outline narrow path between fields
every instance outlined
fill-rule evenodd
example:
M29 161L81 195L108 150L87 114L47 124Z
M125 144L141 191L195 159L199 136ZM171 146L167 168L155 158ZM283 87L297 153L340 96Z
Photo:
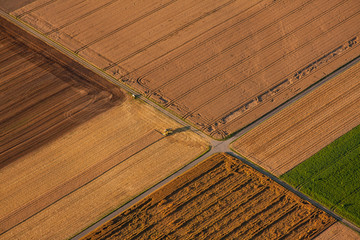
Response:
M316 206L354 230L360 233L360 228L351 223L317 202L313 200L258 166L238 155L230 149L230 144L238 138L251 130L277 113L291 104L343 72L358 62L360 62L360 56L345 65L321 80L304 91L283 104L247 126L236 133L229 138L223 141L214 140L175 115L169 112L145 97L129 87L107 74L76 54L43 35L36 30L19 20L0 10L0 15L11 22L24 29L28 32L81 64L116 85L120 87L131 94L137 95L139 100L140 99L145 102L180 124L189 127L189 130L194 132L206 139L209 143L211 148L208 152L192 162L183 168L146 191L138 196L115 211L76 235L73 239L79 239L114 217L172 180L207 158L217 152L226 152L240 159L240 160L254 168L275 181L287 189Z

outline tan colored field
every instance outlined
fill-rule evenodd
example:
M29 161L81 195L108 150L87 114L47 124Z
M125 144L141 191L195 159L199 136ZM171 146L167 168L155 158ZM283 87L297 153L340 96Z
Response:
M86 236L82 239L185 239L312 239L333 223L335 220L320 210L316 208L250 167L244 164L239 160L228 155L219 153L209 158L130 208Z
M349 228L339 222L333 225L327 229L317 237L316 236L315 240L359 240L360 238L360 234L353 231Z
M118 88L90 72L14 26L9 27L7 22L1 19L0 41L1 81L1 149L5 151L0 155L3 163L0 168L0 239L63 239L71 236L120 206L191 161L207 149L207 143L196 134L179 125L148 105L125 96ZM158 132L170 127L176 129L175 134L165 137ZM4 27L16 35L10 37L5 32ZM8 149L15 149L13 154L7 155ZM25 143L27 148L20 148Z
M222 138L247 125L292 97L360 54L359 40L360 22L360 2L349 0L281 0L277 1L269 0L220 0L197 1L159 0L155 1L129 0L84 1L80 0L39 0L13 12L15 16L28 23L119 79L141 91L162 105L172 110L215 138Z
M126 159L115 154L131 143L141 138L154 128L160 130L166 127L179 127L173 122L168 120L144 104L127 101L120 106L115 107L85 123L53 142L40 148L31 154L21 158L4 168L0 169L0 205L5 207L0 210L0 219L4 219L16 210L25 206L34 199L40 199L68 181L109 159L117 161L118 165L94 180L41 211L26 221L0 236L1 239L12 239L16 238L27 239L51 239L68 237L87 226L124 203L181 167L206 150L206 144L198 136L188 132L183 132L164 138L130 157Z
M282 111L259 126L243 136L233 143L233 148L242 155L269 171L278 176L286 172L305 160L336 139L356 126L360 124L360 62L340 75L336 77Z

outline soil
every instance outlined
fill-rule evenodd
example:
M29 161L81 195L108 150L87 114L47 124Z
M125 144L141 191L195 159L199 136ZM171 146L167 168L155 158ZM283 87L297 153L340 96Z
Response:
M193 239L224 239L312 239L332 224L335 220L308 202L303 200L263 175L229 155L222 153L214 155L133 206L83 238L84 239L159 239L163 237L169 239L180 239L184 238Z
M16 10L17 9L21 8L37 0L15 0L17 1L11 0L0 0L0 9L8 13L9 13Z
M351 240L359 240L360 238L360 234L355 232L341 223L339 222L337 222L327 229L317 237L316 236L315 240L346 240L344 239Z
M259 126L243 136L233 143L233 148L242 155L252 161L274 174L278 176L283 174L299 164L339 137L353 128L360 124L360 62L293 104Z
M132 1L128 0L124 1L109 0L102 2L93 0L89 3L81 0L52 1L41 5L44 0L39 0L11 13L20 18L125 83L139 90L163 106L173 111L194 124L212 137L220 139L245 126L289 99L360 54L359 40L360 2L348 0L331 1L327 0L282 0L278 1L266 0L248 1L244 0L196 1L159 0L150 2L142 0Z
M60 62L54 59L61 54L43 44L37 45L38 41L22 30L9 23L5 19L0 19L0 81L1 103L0 109L1 113L0 120L1 131L0 142L0 169L18 158L65 133L70 129L122 102L123 94L104 80L92 74L88 74L88 70L81 73L85 68L64 57L60 58ZM50 55L45 54L49 50Z

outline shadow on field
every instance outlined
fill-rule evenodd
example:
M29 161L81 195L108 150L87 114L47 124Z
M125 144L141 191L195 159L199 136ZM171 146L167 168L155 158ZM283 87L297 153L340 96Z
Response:
M173 134L180 133L186 131L190 129L190 126L183 126L185 127L178 128L173 130Z

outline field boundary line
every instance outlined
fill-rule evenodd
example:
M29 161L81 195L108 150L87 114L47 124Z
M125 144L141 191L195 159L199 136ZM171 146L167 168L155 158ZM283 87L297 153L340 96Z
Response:
M327 134L323 137L323 139L319 139L318 141L307 147L304 151L298 153L300 154L298 155L306 153L306 151L323 140L325 138L328 138L329 136L343 127L348 125L348 124L354 120L358 119L358 118L360 115L360 114L359 114L348 121L347 121L341 125L337 128ZM289 161L278 166L275 170L279 170L279 169L283 168L289 164L291 163ZM325 119L321 122L325 122L327 120ZM359 102L360 98L356 100L358 100ZM285 148L284 146L283 148ZM281 151L280 149L279 151Z
M330 90L335 87L335 90L337 86L342 84L343 83L339 81L335 86L335 84L333 85L328 84L324 85L323 90L324 91L330 89ZM266 131L272 128L276 125L277 125L275 121L272 121L271 123L266 126L263 126L262 129L264 131ZM281 121L285 119L286 117L284 113L280 115L277 115L276 121ZM310 97L306 100L312 101L318 96L314 95ZM263 134L260 132L256 132L258 133L251 135L254 137L258 137ZM297 107L300 108L307 104L306 103L305 101L302 101L300 105ZM287 108L288 109L283 111L287 113L288 113L293 109ZM352 72L351 77L353 74Z
M253 111L262 106L266 103L267 103L272 100L270 99L266 99L268 100L263 101L259 104L251 108L246 111L240 116L239 116L234 119L233 119L223 126L223 128L226 127L230 126L234 124L240 119L249 114ZM246 104L247 102L248 101L243 101L243 102L237 105L230 110L223 114L226 116L231 113L235 111ZM287 91L289 87L293 87L300 83L299 81L296 81L284 88L276 92L277 95L281 94ZM222 115L221 115L211 122L208 121L204 123L210 125L220 121L224 116ZM288 80L288 76L291 76L292 74L289 75L284 77L285 80L281 81L281 80L270 86L276 87L280 83L284 82ZM315 69L317 70L312 72L305 76L305 78L309 77L317 71L325 67L327 65L324 65ZM257 96L257 94L261 93L261 91L251 97L254 97L249 99L251 100ZM332 59L335 60L341 56L339 54ZM322 80L320 78L320 80L309 86L310 87L320 81ZM353 50L359 47L360 45L357 45ZM350 62L353 60L357 59L357 57L353 58L355 59L350 60ZM301 92L293 96L294 97L301 93ZM325 76L331 75L331 73ZM346 53L345 54L349 53L349 51ZM279 106L282 105L281 103ZM269 91L264 91L267 92Z
M146 134L122 148L105 159L103 161L99 162L88 168L81 173L64 182L48 192L27 203L23 206L15 210L0 220L0 236L6 232L39 213L74 192L100 177L115 167L164 138L165 137L154 129ZM120 161L118 161L119 155L123 154ZM140 149L136 149L141 145Z
M327 115L322 115L318 122L314 125L312 126L308 129L303 128L300 130L300 134L292 137L291 141L290 141L286 143L290 144L297 140L296 138L308 133L309 132L306 132L314 129L326 122L328 118L330 118L342 112L345 108L349 108L349 106L352 106L357 103L360 98L359 96L352 101L333 110L337 110L335 112L331 112ZM355 92L356 94L356 90L360 90L360 85L358 85L357 88L352 88L347 91L343 94L324 105L320 108L314 112L307 116L307 118L297 122L287 129L288 130L291 128L303 125L304 124L303 120L311 119L315 117L325 109L332 107L338 103L338 101L342 101L342 100L347 98L348 96L345 94L349 94ZM283 147L278 149L267 157L271 158L273 153L274 154L278 153L278 151L281 151L287 147L283 145ZM275 137L281 137L281 134L279 134ZM267 161L266 157L263 161ZM339 128L332 130L335 131ZM321 138L320 141L322 140Z
M347 126L348 123L352 121L348 121L341 125L337 128L330 132L325 136L323 137L325 138L329 137L333 133L345 126ZM319 140L313 144L309 146L304 150L301 152L299 152L299 155L302 154L306 153L306 150L310 149L312 147L320 142L321 142L322 139ZM278 171L278 170L283 168L291 163L292 162L287 162L280 165L272 171ZM306 184L307 183L303 183L295 187L298 189L301 189L304 184ZM356 118L360 116L360 115L355 115L357 116L350 120L358 119ZM286 172L279 174L279 176L285 174ZM293 167L295 167L302 163L300 163L295 166ZM290 168L289 172L291 170ZM324 121L326 120L325 118ZM321 173L320 171L319 174Z
M312 205L328 214L330 216L334 218L346 226L359 233L360 233L360 228L355 225L342 217L333 211L317 201L311 198L307 195L303 193L285 181L277 177L259 165L249 160L245 157L239 154L236 150L232 149L231 148L232 152L227 153L239 159L248 166L252 167L256 171L261 173L268 177L283 187L288 191L294 194L303 200L305 200L311 203Z
M332 72L322 78L318 81L312 84L296 95L286 101L267 113L266 113L258 119L266 118L267 115L275 112L277 113L279 108L279 110L284 110L285 108L284 106L289 104L293 104L296 100L300 100L298 96L303 96L303 93L308 94L322 85L335 77L333 74L338 75L340 70L341 74L343 71L347 70L347 66L351 65L352 66L360 60L360 56L359 56L352 59L348 62L336 69ZM257 108L261 106L262 105L258 105L246 112L241 116L237 117L223 127L228 127L234 124L244 116L245 116L253 111ZM231 136L236 135L236 133L241 131L241 129L231 135ZM279 92L281 93L280 94L284 92L284 90ZM217 119L221 119L222 117L221 116ZM249 124L251 124L256 121L256 120L251 123ZM264 103L268 102L269 101L265 101ZM237 107L241 106L242 105L238 105ZM209 124L214 124L212 123L206 123ZM322 67L318 68L321 69Z
M114 83L119 86L122 86L123 88L131 93L135 91L123 84L117 82L110 76L99 69L95 67L86 61L82 58L79 58L66 48L46 38L44 41L58 49L67 55L70 55L78 61L93 70L94 69L100 76L104 76L107 80ZM29 31L34 35L41 39L44 39L39 32L20 21L17 21L14 17L13 21ZM157 109L176 120L179 122L184 122L183 120L179 119L172 114L166 111L161 108L157 107L158 105L154 104L143 97L141 99L153 106ZM190 168L197 162L201 162L208 155L217 150L213 149L201 157L184 166L181 170ZM165 180L161 181L157 184L154 185L151 189L161 186L161 184L166 183L166 181L170 181L176 174L172 174ZM125 209L134 201L129 201L128 204L123 205L120 209ZM149 193L150 189L143 193L140 197ZM215 148L220 147L221 143L226 143L222 142L215 146ZM250 124L247 128L251 128L254 124ZM336 213L337 219L341 219ZM1 15L5 14L0 10ZM269 174L265 172L265 175L269 176ZM297 192L295 189L290 191ZM234 137L239 136L235 134ZM319 208L323 207L321 204ZM279 180L274 179L278 182ZM251 166L251 164L246 164ZM264 172L263 170L259 172ZM270 173L270 177L272 176ZM136 198L132 200L136 200ZM348 225L348 223L345 224ZM259 168L254 168L257 169Z
M144 191L118 207L114 210L97 220L82 230L71 237L71 239L79 239L95 229L99 226L117 216L121 212L128 210L131 206L145 198L148 194L156 191L160 188L167 184L171 181L176 179L187 171L198 164L199 164L210 155L214 154L211 148L209 148L193 160L176 170L165 178L155 184Z
M185 117L194 113L206 105L212 102L229 91L231 91L237 87L242 83L267 70L275 64L287 57L291 54L295 53L298 50L308 45L338 27L344 22L351 19L356 16L360 13L359 11L337 24L333 26L325 32L323 32L314 38L307 42L306 42L298 47L287 54L279 58L255 73L249 76L245 79L235 84L231 87L225 90L208 100L185 115L184 114L184 119ZM220 73L215 75L204 82L191 89L174 100L171 100L170 103L175 102L192 92L220 76L231 70L235 67L243 62L243 61L248 60L249 56L248 58L243 59L239 62L229 67L225 70ZM293 32L297 31L302 28L298 28L290 32L286 35L280 38L276 42L272 42L271 45L267 45L266 47L270 47L275 44L279 41L285 39L285 37L290 36ZM277 82L272 85L275 86L285 80L282 78ZM253 98L250 98L245 101L245 103L248 101ZM319 56L316 57L315 60L319 58ZM250 56L257 56L255 54ZM304 26L306 25L302 25L302 27ZM261 51L255 52L257 53ZM314 20L316 19L311 19Z

